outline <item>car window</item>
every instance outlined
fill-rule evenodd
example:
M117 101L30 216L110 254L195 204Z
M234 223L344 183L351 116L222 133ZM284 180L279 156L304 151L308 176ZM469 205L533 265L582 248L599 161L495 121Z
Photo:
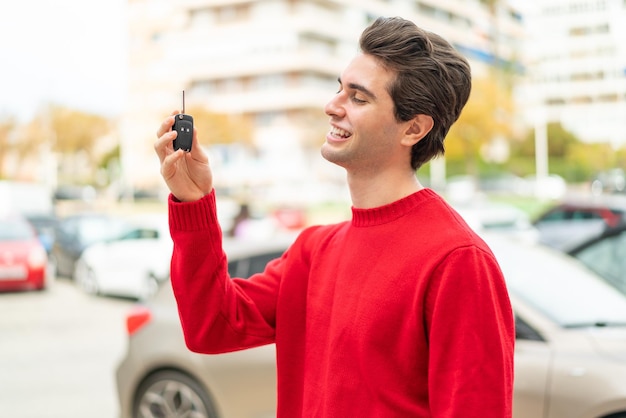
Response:
M228 267L229 275L232 277L248 278L256 273L262 272L269 261L270 261L281 256L283 252L272 252L244 258L230 262L229 261Z
M591 211L581 210L577 210L572 212L571 217L572 220L584 220L599 219L603 219L601 215L598 213Z
M516 315L515 318L515 324L516 340L523 340L544 341L544 339L539 332L538 332L533 328L526 322Z
M608 281L619 289L626 293L626 231L620 234L602 239L573 255L593 271L606 278Z
M540 222L548 222L571 221L603 220L604 220L603 216L598 212L591 209L555 209L552 211L547 213L537 221Z
M127 226L123 221L113 220L103 218L101 219L95 218L90 220L85 219L82 226L78 232L80 242L86 245L105 240L118 238L127 230Z
M9 220L0 220L0 241L22 240L32 238L34 235L34 231L30 224L26 222L17 221L14 219Z
M547 213L538 220L538 222L555 222L565 220L569 218L568 216L568 212L567 212L560 210L554 210L552 211Z
M118 240L123 240L146 239L155 239L159 238L159 231L155 229L145 228L135 228L122 235Z

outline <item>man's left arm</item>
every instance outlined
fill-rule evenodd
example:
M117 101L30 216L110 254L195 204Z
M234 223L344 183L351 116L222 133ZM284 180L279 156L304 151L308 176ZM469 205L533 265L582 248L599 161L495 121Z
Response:
M427 318L429 342L429 390L432 416L438 418L510 418L512 414L514 345L515 340L514 317L503 275L493 254L484 248L469 246L452 251L439 268L433 280L427 300Z

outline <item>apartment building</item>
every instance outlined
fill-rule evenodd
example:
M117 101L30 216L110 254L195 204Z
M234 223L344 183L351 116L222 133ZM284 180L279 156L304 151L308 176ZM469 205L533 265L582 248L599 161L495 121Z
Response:
M528 84L523 90L525 107L529 109L528 119L540 125L557 120L585 142L607 142L617 146L626 144L626 0L552 0L548 2L538 2L534 9L527 14L525 21L528 37L526 57L528 66Z
M123 162L128 180L137 184L150 184L158 171L156 158L151 154L154 131L165 115L180 107L181 89L186 91L186 107L201 105L211 111L232 113L252 126L252 138L248 138L258 149L254 179L269 177L293 179L328 174L317 151L313 159L307 156L307 149L319 149L329 125L322 108L337 90L337 77L357 51L358 36L365 27L378 16L400 15L413 20L422 27L440 34L452 42L471 62L475 74L485 73L491 66L513 60L518 56L522 36L521 15L503 1L498 2L499 6L491 9L479 0L289 0L129 0L130 43L129 100L123 124ZM219 138L211 138L211 132L200 132L206 143L219 142Z

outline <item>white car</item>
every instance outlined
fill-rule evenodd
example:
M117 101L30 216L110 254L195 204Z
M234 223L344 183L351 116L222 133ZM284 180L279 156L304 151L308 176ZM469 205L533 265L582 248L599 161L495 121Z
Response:
M142 224L137 224L120 237L115 239L93 244L85 249L77 262L74 277L78 286L86 292L92 294L133 298L138 300L142 300L150 297L157 291L161 284L169 278L170 263L173 246L169 232L166 217L157 222L146 222Z

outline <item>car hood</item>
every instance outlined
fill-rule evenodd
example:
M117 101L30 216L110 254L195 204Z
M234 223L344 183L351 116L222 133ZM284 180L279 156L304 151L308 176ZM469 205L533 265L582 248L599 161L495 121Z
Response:
M620 361L626 362L626 324L619 326L615 326L603 328L594 328L589 331L589 337L594 348L601 354Z

